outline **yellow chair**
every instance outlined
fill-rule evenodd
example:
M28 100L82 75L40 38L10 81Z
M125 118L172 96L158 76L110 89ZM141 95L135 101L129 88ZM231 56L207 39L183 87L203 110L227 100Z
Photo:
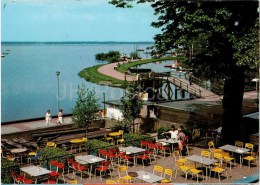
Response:
M189 160L185 158L181 158L175 161L175 167L177 165L178 166L185 165L188 161Z
M244 147L244 143L240 141L235 141L235 146L243 148Z
M213 158L217 160L219 162L214 163L215 166L222 166L223 162L223 155L220 153L214 153L213 156Z
M203 150L201 152L201 157L211 158L209 157L211 157L211 153L209 151Z
M119 166L118 169L118 173L119 179L122 179L128 182L131 182L132 178L133 177L129 176L127 171L128 167L126 166ZM123 175L121 174L124 173Z
M215 148L214 143L213 141L209 141L208 144L209 149L211 153L212 156L214 153L222 153L223 151L223 150L218 148L218 149Z
M106 180L106 184L117 184L117 182L113 180Z
M198 182L198 175L201 174L202 174L203 181L204 179L204 175L203 171L192 167L190 167L189 172L192 176L193 179L193 175L196 175L197 177L197 184Z
M105 141L111 143L109 142L113 142L113 138L112 137L108 137L106 134L104 135Z
M165 168L164 173L163 179L164 177L164 179L159 182L163 183L171 183L172 182L173 170L168 168Z
M226 176L228 180L228 176L227 173L226 168L218 167L214 167L210 169L210 173L209 180L210 180L212 170L214 173L215 171L214 178L216 173L218 174L219 181L220 183L220 174L224 173L225 172L226 172Z
M247 155L252 155L253 149L254 149L254 145L250 143L245 143L245 148L250 150L251 151L244 153Z
M178 156L179 160L181 157L180 151L179 150L175 150L174 152L173 150L172 157L173 155L176 162Z
M164 170L164 168L163 167L159 165L155 165L153 169L153 174L155 174L155 172L159 173L161 177L162 177Z
M49 141L46 143L46 147L51 147L56 148L56 143Z
M232 166L232 161L233 161L235 165L236 161L235 158L228 155L223 155L222 153L223 157L223 161L227 163L229 162L230 166L230 171Z
M118 143L122 144L124 141L123 135L124 131L122 130L117 131L121 134L121 138L117 140L117 145Z
M68 184L78 184L78 183L77 179L73 179L75 180L70 180L69 179Z
M177 166L175 169L175 179L177 176L177 172L180 171L184 173L185 173L185 182L187 179L187 175L190 168L189 166L185 165L179 165L181 166Z
M120 184L129 184L127 180L120 178L117 177L117 183Z

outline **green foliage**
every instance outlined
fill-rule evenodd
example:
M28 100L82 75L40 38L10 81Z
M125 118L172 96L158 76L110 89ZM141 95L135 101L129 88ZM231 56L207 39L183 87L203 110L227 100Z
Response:
M170 130L170 128L168 127L160 127L157 131L158 135L160 135L164 132L166 132Z
M1 156L1 183L8 184L12 184L13 182L10 172L12 170L14 170L15 171L18 167L16 163L8 160L6 158L2 158Z
M124 128L128 127L130 124L134 122L134 119L138 117L140 113L141 109L143 105L143 100L140 98L139 93L138 84L134 82L130 83L127 89L126 97L122 97L121 100L122 106L119 107L123 115L123 118L122 123L124 124ZM134 132L134 125L132 131Z
M73 114L72 119L75 126L75 127L80 128L88 128L88 127L95 118L96 120L96 114L98 111L98 100L96 97L96 95L94 89L92 90L86 90L85 86L82 82L82 87L78 86L78 93L77 91L78 96L75 107L73 109Z
M90 139L87 143L86 141L86 150L90 152L88 153L96 153L99 152L97 151L101 149L116 148L116 146L114 145L112 145L106 142L95 139L91 140Z
M129 133L130 131L130 127L126 127L127 124L128 126L129 122L125 123L124 121L126 120L121 120L123 121L119 121L115 124L117 125L114 125L111 129L112 132L116 132L120 130L123 130L125 134L126 133Z
M135 59L139 58L139 56L138 52L131 52L130 55L131 58Z
M120 57L120 53L117 51L110 51L107 53L99 53L95 55L95 58L98 60L106 60L110 62L110 63L114 62L118 62L118 60Z
M40 162L43 161L42 165L46 167L48 167L48 162L51 160L56 160L60 162L65 162L67 158L68 157L72 157L72 154L69 153L62 149L58 148L54 148L48 147L49 148L45 148L41 149L41 154L40 152L39 158Z
M127 134L124 134L125 145L127 146L131 146L131 145L135 146L140 147L140 142L143 141L155 141L155 139L151 137L146 135L142 135L133 133L129 134L125 133Z
M107 59L107 57L105 53L98 53L100 54L96 54L95 57L97 60L102 60L103 61Z

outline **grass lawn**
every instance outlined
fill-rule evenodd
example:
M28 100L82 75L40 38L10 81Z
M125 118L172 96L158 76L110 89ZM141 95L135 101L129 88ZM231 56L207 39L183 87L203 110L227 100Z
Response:
M123 80L119 80L110 76L105 75L98 72L98 68L107 64L101 64L103 65L98 65L83 69L83 70L79 72L79 76L90 82L95 83L101 85L117 86L118 87L124 84L124 82ZM177 59L177 57L164 57L166 58L154 59L149 59L141 60L134 62L130 62L120 65L120 66L117 70L122 73L126 72L129 68L134 66L143 64L156 62L161 61Z

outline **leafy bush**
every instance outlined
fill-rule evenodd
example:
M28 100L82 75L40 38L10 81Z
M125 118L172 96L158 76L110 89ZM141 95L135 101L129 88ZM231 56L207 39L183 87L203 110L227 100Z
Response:
M110 51L107 53L99 53L95 55L96 59L99 60L107 60L111 63L112 62L117 62L120 57L120 53L117 51Z
M156 139L146 135L135 134L131 133L132 134L124 134L125 145L128 146L132 145L135 146L140 147L140 142L145 140L146 141L153 141Z
M68 157L72 157L73 155L69 153L62 149L58 148L52 148L48 147L50 148L45 148L41 149L41 152L39 156L39 160L44 162L41 164L45 167L48 167L49 165L50 160L56 160L60 162L64 163Z
M15 162L10 161L5 158L1 158L1 183L10 184L14 183L13 182L10 172L11 172L11 170L17 171L19 167L18 166Z
M118 121L112 128L111 126L111 131L114 132L118 132L116 131L123 130L124 132L125 133L129 133L130 129L130 128L131 127L127 126L128 122L126 123L125 124L125 120L121 120L123 121Z
M139 58L139 56L138 52L131 52L130 55L131 58L135 59Z
M91 154L97 153L99 149L102 149L115 148L116 146L103 141L97 140L98 139L94 139L92 140L88 140L90 141L86 142L86 150L89 151L90 155Z
M161 127L157 130L158 136L160 135L164 132L166 132L170 130L170 128L168 127Z

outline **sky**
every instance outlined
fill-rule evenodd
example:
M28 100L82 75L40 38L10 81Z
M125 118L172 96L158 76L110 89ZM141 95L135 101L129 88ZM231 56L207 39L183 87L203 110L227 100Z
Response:
M153 10L149 4L139 4L129 9L116 8L114 5L108 4L108 0L1 0L1 41L37 41L41 42L50 41L153 41L153 36L161 31L150 26L151 22L156 21L157 17L153 14Z

